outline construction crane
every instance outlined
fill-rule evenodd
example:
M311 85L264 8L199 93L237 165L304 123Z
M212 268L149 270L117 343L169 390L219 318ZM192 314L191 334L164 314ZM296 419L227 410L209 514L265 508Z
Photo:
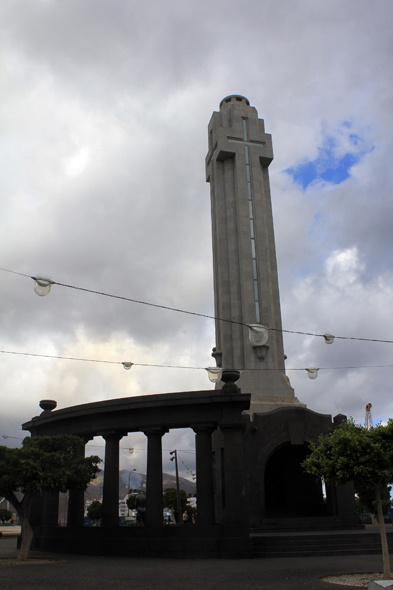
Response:
M372 413L371 411L372 405L371 403L367 403L365 407L365 428L368 430L373 427Z

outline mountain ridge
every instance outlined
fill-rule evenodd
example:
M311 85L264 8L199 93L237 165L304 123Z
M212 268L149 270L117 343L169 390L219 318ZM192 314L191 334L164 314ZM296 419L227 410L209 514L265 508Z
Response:
M127 470L121 470L119 473L119 500L123 499L126 495L127 497L130 489L139 489L146 485L146 474L139 473ZM85 493L85 501L102 500L102 493L104 472L102 470L93 481L91 481ZM196 486L195 482L179 476L179 481L180 489L182 489L186 492L187 496L191 495L195 495L196 490ZM163 490L176 487L176 478L174 475L163 473Z

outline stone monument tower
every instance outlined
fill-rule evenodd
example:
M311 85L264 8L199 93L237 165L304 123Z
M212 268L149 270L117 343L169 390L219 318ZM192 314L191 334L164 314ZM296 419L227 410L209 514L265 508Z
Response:
M273 159L271 135L265 133L263 120L258 118L258 111L251 106L248 99L239 95L231 95L221 100L219 112L214 112L208 126L209 150L206 159L207 180L210 184L212 221L215 309L215 316L235 323L216 320L216 346L212 354L218 366L227 369L237 369L242 371L238 384L244 393L252 393L251 412L264 412L286 406L306 406L298 401L285 373L285 368L278 280L268 168ZM268 328L268 339L265 344L256 346L250 342L248 328L242 324L259 324Z

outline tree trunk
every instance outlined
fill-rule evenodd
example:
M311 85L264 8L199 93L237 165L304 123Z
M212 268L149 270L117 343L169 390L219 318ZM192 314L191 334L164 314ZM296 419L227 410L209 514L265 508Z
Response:
M22 540L19 552L17 558L18 561L23 561L27 560L34 534L29 522L26 516L22 510L23 514L19 511L19 517L21 525L21 530Z
M383 515L380 488L380 484L375 484L375 491L377 511L379 523L380 535L381 537L382 555L384 574L384 580L391 580L391 573L390 566L389 551L384 520Z
M18 561L23 561L27 560L34 533L27 517L28 508L31 498L30 494L26 494L20 502L12 492L4 497L13 505L18 514L21 527L21 539L22 537L21 546L17 558Z

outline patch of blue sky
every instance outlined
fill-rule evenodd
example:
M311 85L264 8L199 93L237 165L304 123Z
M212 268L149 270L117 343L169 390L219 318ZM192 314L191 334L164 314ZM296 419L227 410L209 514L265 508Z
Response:
M295 183L301 185L304 190L312 183L316 181L320 181L329 182L333 184L339 184L347 179L350 175L350 170L360 159L359 155L348 152L341 157L334 157L332 145L323 148L319 148L319 155L315 160L302 163L295 167L284 170L291 175Z
M335 160L334 165L329 167L323 172L320 174L320 178L326 182L330 182L334 184L339 184L345 180L350 176L350 168L354 165L359 161L360 157L354 154L347 153L340 159Z
M350 175L350 171L353 166L358 163L363 155L373 150L375 147L366 148L361 137L354 133L347 134L345 132L347 148L351 150L349 146L353 146L353 151L345 151L341 148L343 137L342 128L338 135L338 139L331 136L325 136L323 146L318 148L318 157L313 160L304 161L296 166L286 169L285 172L291 175L295 183L301 186L305 190L311 183L321 182L339 184L346 180ZM352 126L351 122L346 121L340 126L350 130Z

